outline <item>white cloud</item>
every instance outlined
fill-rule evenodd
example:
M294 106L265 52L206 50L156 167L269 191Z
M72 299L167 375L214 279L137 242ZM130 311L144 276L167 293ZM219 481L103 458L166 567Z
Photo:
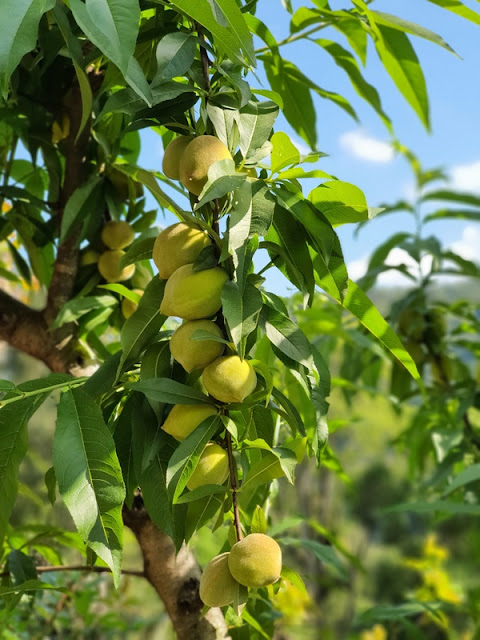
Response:
M471 163L455 166L450 170L451 186L456 189L466 191L480 191L480 161L476 161Z
M480 256L480 228L470 225L464 228L460 239L452 243L448 248L461 257L469 261L479 262ZM420 272L424 274L430 271L432 263L432 256L426 255L421 259L420 270L417 263L405 250L398 248L392 248L386 260L386 264L393 266L405 265L411 275L418 278ZM393 269L381 273L377 280L377 285L389 287L412 285L412 281L399 271ZM364 276L367 270L370 256L365 255L347 265L349 275L355 282ZM454 281L460 276L450 275L436 276L444 281Z
M339 140L340 146L350 154L361 159L376 163L388 163L394 158L394 151L390 144L368 135L361 130L356 130L343 133Z
M349 276L352 280L356 281L365 275L368 267L369 256L364 256L360 258L349 263L347 267Z
M397 266L404 265L412 276L418 277L420 271L424 273L430 269L432 260L431 256L424 256L421 261L420 270L417 262L404 250L399 248L393 248L390 252L385 262L389 266ZM395 269L390 269L380 274L377 280L377 285L390 287L401 286L405 286L412 283L412 280L401 272ZM352 262L347 266L349 275L354 281L359 279L366 273L370 256L364 256Z
M451 244L450 249L465 259L478 262L480 259L480 228L468 225L463 230L461 239Z

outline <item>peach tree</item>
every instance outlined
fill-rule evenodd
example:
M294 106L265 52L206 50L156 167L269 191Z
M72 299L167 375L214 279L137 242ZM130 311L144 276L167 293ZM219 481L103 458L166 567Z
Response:
M0 380L0 539L2 543L3 581L0 592L6 622L23 595L60 587L41 579L48 571L49 529L24 537L8 522L17 497L19 465L29 452L27 425L32 416L54 391L58 406L51 467L44 478L49 498L64 500L83 544L84 570L109 569L117 586L122 572L122 530L125 525L135 533L145 562L142 574L160 594L178 638L271 637L275 615L269 600L283 579L304 587L294 568L280 565L279 549L290 541L270 538L267 505L272 481L282 477L293 484L296 464L307 454L320 465L328 434L327 418L330 377L327 357L305 337L281 298L269 291L269 271L277 269L302 295L303 305L310 305L318 288L358 319L370 335L417 381L420 375L408 351L363 290L349 278L336 226L366 222L380 211L369 207L361 190L318 168L315 97L332 101L356 119L355 109L344 97L317 84L281 53L289 43L302 40L312 53L332 58L393 134L393 129L377 91L361 74L370 40L388 74L426 127L430 124L425 80L409 36L414 35L450 49L441 37L425 28L372 8L373 2L354 0L335 10L324 0L294 10L288 0L291 35L278 42L257 14L258 0L4 0L0 7L0 101L1 243L0 339L43 362L52 373L17 385L8 380ZM224 554L237 549L221 577L234 580L231 597L206 610L199 594L200 570L187 544L203 526L225 530ZM271 554L276 570L263 581L245 577L245 557L238 554L238 542L267 539L274 547L252 546L254 570ZM175 216L182 227L197 234L196 251L183 255L189 240L156 228L158 208ZM172 155L171 161L149 169L139 166L140 151L156 137ZM279 113L311 150L305 156L276 124ZM333 547L318 543L310 549L327 565L342 566ZM478 15L459 2L428 1L478 23ZM285 367L291 372L289 390L275 387L272 367ZM213 462L205 454L207 449L220 457L222 469L209 476ZM220 153L205 150L207 137ZM304 191L306 178L314 181L314 190ZM300 396L305 400L297 407L288 396ZM330 39L316 37L324 28Z

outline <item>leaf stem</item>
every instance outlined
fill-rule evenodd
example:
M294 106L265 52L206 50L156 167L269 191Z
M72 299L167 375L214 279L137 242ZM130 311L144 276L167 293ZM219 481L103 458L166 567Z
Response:
M238 541L242 540L243 536L242 534L237 495L238 489L236 467L235 461L233 455L231 435L227 430L226 439L230 476L230 484L232 491L233 512L234 518L234 524L236 532L236 536Z
M316 26L299 33L295 35L291 35L277 43L277 47L283 46L304 38L306 38L312 34L326 27L331 25L331 22L324 22L316 24ZM255 50L255 54L260 54L269 51L270 47L266 46Z
M34 396L66 387L70 388L82 385L88 378L88 376L83 376L85 377L78 378L53 385L48 386L37 390L29 391L22 391L17 388L17 391L19 395L0 401L0 409L7 405L14 402L24 399L24 398Z

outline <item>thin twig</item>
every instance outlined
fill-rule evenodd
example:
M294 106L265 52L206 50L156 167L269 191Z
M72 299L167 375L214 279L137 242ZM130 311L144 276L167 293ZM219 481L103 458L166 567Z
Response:
M18 142L18 135L13 135L9 156L6 163L4 172L3 181L3 186L6 187L8 183L15 156L17 146Z
M239 541L243 538L241 527L237 496L238 487L237 482L236 465L234 460L232 446L231 435L227 430L226 439L230 477L230 483L232 491L233 512L234 516L234 522L237 539Z
M278 47L283 46L307 37L312 34L332 24L331 22L324 22L318 24L314 27L303 32L301 32L293 36L289 36L275 44ZM266 46L255 50L255 54L260 54L271 50L269 46Z
M201 43L200 45L200 52L202 68L202 71L205 83L205 88L208 94L211 88L210 82L209 67L210 63L206 49ZM202 44L204 41L204 37L201 25L197 22L195 22L195 28L197 32L198 38ZM208 95L204 98L208 101Z
M47 565L45 566L36 566L36 572L41 573L67 571L79 571L95 573L111 573L111 569L108 567L81 565ZM126 569L121 571L122 575L127 575L139 577L145 577L144 571ZM10 571L4 571L0 573L0 577L10 576Z

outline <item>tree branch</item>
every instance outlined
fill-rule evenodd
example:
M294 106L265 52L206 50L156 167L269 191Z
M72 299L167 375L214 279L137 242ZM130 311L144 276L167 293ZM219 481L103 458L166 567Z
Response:
M70 367L65 354L58 349L41 312L30 308L6 293L0 290L0 338L15 348L34 357L43 362L54 372L62 372L69 371Z
M70 129L69 134L63 143L62 148L65 158L65 169L63 185L60 192L58 204L58 229L60 230L63 215L67 202L76 189L86 181L89 172L88 153L90 134L91 116L87 122L77 141L76 137L81 123L83 106L80 88L76 78L66 100L65 108L70 121ZM71 299L78 268L79 244L79 229L77 226L59 246L49 287L46 307L44 311L44 316L48 326L52 324L63 305ZM90 74L89 78L91 82L96 77ZM66 330L62 329L59 334L64 335Z
M77 571L95 573L111 573L111 569L108 567L81 565L47 565L43 566L42 565L34 567L38 573L61 572L72 571ZM140 577L146 577L143 571L125 569L120 572L125 575ZM0 573L0 577L5 577L10 575L10 571L4 571Z
M160 531L151 520L143 505L143 501L140 496L136 496L132 510L123 505L123 523L132 530L136 537L143 555L145 576L155 589L164 603L177 635L178 640L225 640L229 637L225 621L220 608L212 608L202 617L203 604L199 596L199 588L200 570L192 554L184 543L177 555L172 539Z
M209 67L210 63L207 52L205 47L200 43L200 53L202 68L202 72L204 79L205 84L205 88L207 95L210 91L210 86ZM197 32L198 38L202 44L204 41L204 37L203 32L201 25L197 22L195 22L195 28ZM206 102L208 99L208 95L206 97Z

